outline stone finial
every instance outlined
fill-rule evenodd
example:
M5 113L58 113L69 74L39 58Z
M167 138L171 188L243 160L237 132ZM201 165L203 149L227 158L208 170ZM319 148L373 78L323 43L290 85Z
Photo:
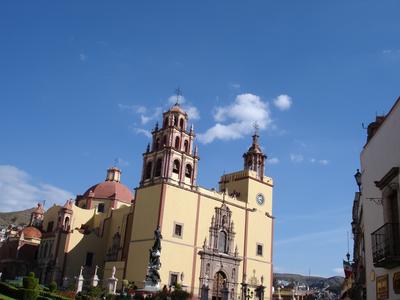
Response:
M150 152L150 144L149 142L146 148L146 151L147 153Z

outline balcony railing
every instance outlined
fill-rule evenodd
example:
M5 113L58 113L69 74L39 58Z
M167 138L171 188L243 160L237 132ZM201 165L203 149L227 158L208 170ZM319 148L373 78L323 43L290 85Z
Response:
M399 227L399 223L387 223L381 227L371 234L372 238L372 242L373 262L375 267L381 267L389 269L400 265L400 242Z

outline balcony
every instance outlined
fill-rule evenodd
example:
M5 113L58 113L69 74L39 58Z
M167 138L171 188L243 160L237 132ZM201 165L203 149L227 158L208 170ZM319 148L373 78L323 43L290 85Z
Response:
M372 243L373 261L375 267L381 267L389 269L393 268L400 265L400 242L399 227L399 223L387 223L381 227L371 234L372 239Z

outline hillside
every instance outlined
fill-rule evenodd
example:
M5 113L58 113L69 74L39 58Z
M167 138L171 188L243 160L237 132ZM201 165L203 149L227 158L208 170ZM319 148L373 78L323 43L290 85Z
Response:
M315 276L306 276L297 274L274 273L274 282L281 281L285 281L289 283L293 283L295 282L300 284L304 284L310 286L310 288L320 288L329 287L328 289L335 292L340 291L344 278L339 276L336 276L327 278Z
M25 225L29 224L32 211L35 209L33 208L25 210L12 212L1 213L0 211L0 225L1 227L11 225L9 224L20 225L25 224Z

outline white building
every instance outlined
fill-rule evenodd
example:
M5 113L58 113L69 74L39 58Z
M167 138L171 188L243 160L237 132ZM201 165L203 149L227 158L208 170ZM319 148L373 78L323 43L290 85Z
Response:
M355 280L352 299L400 299L400 266L399 203L400 133L400 97L386 116L376 117L376 121L371 123L368 127L368 133L367 142L361 152L360 185L360 191L356 193L353 208L353 219L352 226L354 237L354 263L353 267Z

